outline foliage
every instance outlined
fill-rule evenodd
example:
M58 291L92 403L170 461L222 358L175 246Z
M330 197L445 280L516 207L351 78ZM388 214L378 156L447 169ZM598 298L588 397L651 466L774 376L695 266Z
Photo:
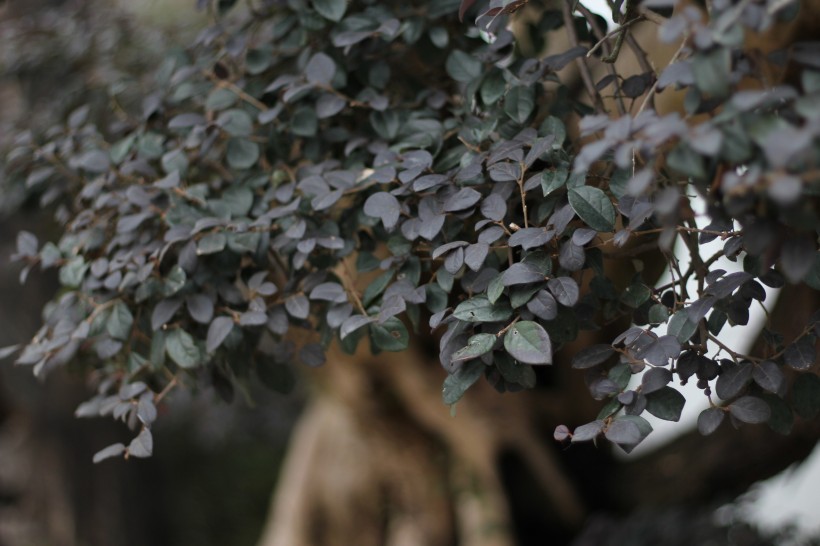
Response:
M734 424L765 422L786 433L795 414L811 418L819 411L820 381L813 372L818 316L789 345L768 325L764 355L742 355L716 338L726 325L746 325L750 306L766 298L764 287L803 282L820 290L820 255L817 251L817 186L820 80L816 59L795 49L792 61L799 77L794 84L766 85L760 60L742 49L744 31L763 28L794 11L780 2L713 3L710 23L684 9L659 28L663 40L685 40L674 61L660 73L607 76L581 94L558 74L573 62L586 74L602 62L579 43L595 44L600 21L579 3L575 13L543 10L536 28L558 28L570 22L570 47L543 57L523 55L505 21L523 2L324 0L268 1L235 21L222 17L187 50L162 62L141 108L104 127L90 123L82 107L39 137L21 136L7 157L7 185L22 184L48 201L56 201L65 232L59 241L41 244L31 233L19 234L17 257L26 267L58 268L62 291L44 312L45 325L16 359L39 376L76 360L100 378L97 395L77 409L77 416L110 415L139 430L131 445L111 445L96 456L150 456L157 403L176 385L210 383L228 400L252 378L283 391L293 386L290 362L321 366L331 342L349 351L368 341L373 351L404 351L417 332L437 331L441 365L450 373L443 386L444 401L452 405L482 376L501 392L534 387L534 367L559 363L556 353L584 331L622 324L609 344L586 347L572 355L572 366L584 372L593 398L607 401L597 420L574 430L558 427L555 438L582 442L603 436L629 452L652 431L644 412L675 422L686 401L672 384L695 377L706 396L724 399L701 414L698 428L707 435L728 416ZM651 106L658 91L668 87L686 89L685 114L657 114ZM664 256L674 280L659 288L644 262ZM706 201L711 224L699 229L691 203L697 194ZM676 239L684 243L693 264L682 272L672 252ZM728 273L713 266L720 255L742 263L743 272ZM459 8L481 12L475 25L459 22ZM725 244L714 256L702 255L702 245L718 238ZM635 266L625 283L622 270Z

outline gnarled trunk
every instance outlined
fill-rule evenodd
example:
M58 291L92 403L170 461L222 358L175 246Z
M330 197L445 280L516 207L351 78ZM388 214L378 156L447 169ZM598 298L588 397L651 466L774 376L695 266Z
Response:
M593 419L596 411L578 373L559 363L548 378L552 386L526 392L499 395L482 379L458 404L453 416L441 402L439 387L444 376L434 356L415 351L373 356L364 342L354 356L332 351L328 364L321 372L309 406L295 431L260 546L411 545L503 546L570 543L589 515L605 513L622 515L638 508L659 511L675 507L704 505L733 498L753 484L808 456L820 433L817 422L798 423L792 436L780 437L764 426L747 426L736 432L725 428L707 439L694 432L643 458L619 461L610 456L609 445L564 447L552 440L551 433L556 423L578 424ZM796 331L818 304L815 292L804 288L785 287L772 317L793 316ZM755 453L754 461L736 454Z

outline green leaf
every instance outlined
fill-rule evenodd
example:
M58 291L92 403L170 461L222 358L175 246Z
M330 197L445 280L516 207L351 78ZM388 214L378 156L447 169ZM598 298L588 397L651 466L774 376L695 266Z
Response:
M409 334L402 321L392 316L382 324L375 323L370 325L370 332L372 341L375 347L381 350L395 352L404 350L408 347L409 341Z
M454 404L459 401L468 388L474 384L479 378L486 367L481 361L473 361L467 363L445 379L442 389L442 395L444 403L450 405Z
M494 70L485 78L480 88L480 95L483 103L488 106L493 104L499 100L504 94L506 87L506 81L504 78L503 73L499 70Z
M568 192L569 202L572 208L581 219L590 227L600 232L614 231L615 211L610 200L604 192L598 188L590 186L581 186L573 189Z
M183 368L194 368L198 366L202 363L202 356L200 351L192 336L183 330L178 328L168 332L165 342L165 348L168 355L176 364Z
M318 118L314 108L304 107L299 109L294 113L290 123L291 132L295 135L305 137L312 137L316 135L318 127Z
M504 338L504 346L508 353L520 362L528 364L552 364L552 350L549 336L542 326L532 321L520 321L507 331Z
M508 355L500 354L494 360L495 364L505 381L520 385L525 388L533 388L536 383L536 376L532 366L520 363L511 358Z
M651 289L642 283L636 282L626 288L622 294L621 293L620 301L629 307L636 309L648 300L651 296Z
M345 13L347 5L347 0L313 0L314 7L321 16L332 21L337 22L341 20Z
M257 144L247 139L234 138L229 140L226 151L226 157L229 167L240 170L245 170L255 165L259 158L260 154L259 148Z
M86 272L89 266L84 260L82 256L76 256L62 266L59 272L59 280L62 285L71 288L76 288L81 285Z
M690 320L688 311L684 309L677 312L669 319L667 331L669 335L672 335L677 338L680 343L686 343L695 332L698 326L697 323Z
M467 83L479 77L483 70L483 63L471 55L460 50L453 50L446 60L446 72L455 80L463 83Z
M731 49L724 47L718 47L707 53L700 53L694 56L691 64L696 86L700 91L713 97L724 97L729 94L730 84L729 79L731 72Z
M531 86L517 86L510 89L505 96L504 107L505 113L513 120L521 124L525 123L532 113L535 107L535 100L534 91Z
M684 396L674 388L666 386L655 392L646 395L647 401L647 411L656 417L664 420L677 422L679 420L686 401Z
M566 184L569 174L566 165L560 165L554 170L547 170L542 173L541 180L541 184L543 195L545 197L556 190L562 187Z
M463 302L456 307L453 314L457 319L467 322L499 322L507 320L512 316L512 310L507 304L501 303L492 304L485 295L479 295Z
M129 339L134 319L127 305L122 302L118 302L113 307L106 324L106 329L109 335L114 339L125 340Z
M459 362L476 358L493 350L497 337L493 334L480 333L472 336L467 341L467 345L461 349L452 354L451 358L451 362Z

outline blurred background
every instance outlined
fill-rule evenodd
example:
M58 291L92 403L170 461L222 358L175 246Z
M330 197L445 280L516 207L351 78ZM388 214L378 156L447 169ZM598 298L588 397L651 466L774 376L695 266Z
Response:
M155 453L149 460L112 460L93 466L90 456L102 446L131 439L128 429L108 420L80 420L73 417L74 408L89 396L92 388L66 368L52 374L42 383L35 380L29 368L17 368L5 362L0 367L0 546L254 545L260 538L290 433L307 397L303 384L290 395L272 394L259 387L228 406L211 391L174 393L154 429ZM195 35L209 20L194 9L193 0L5 0L0 6L0 150L20 127L40 129L90 99L100 117L110 105L107 82L119 81L120 96L139 95L142 77L167 51ZM758 486L739 501L719 508L697 507L668 513L662 521L637 514L617 522L624 544L644 544L635 538L652 525L663 525L672 530L695 526L713 529L712 544L807 544L818 525L816 510L820 480L820 462L816 461L789 472L768 486ZM55 237L57 228L37 204L11 195L0 211L18 210L0 215L0 348L29 339L40 325L39 312L57 285L54 276L33 271L24 285L19 284L19 268L9 262L19 230L31 231L43 240ZM596 532L613 533L611 520L594 521L582 544L596 544ZM762 531L747 522L763 524Z

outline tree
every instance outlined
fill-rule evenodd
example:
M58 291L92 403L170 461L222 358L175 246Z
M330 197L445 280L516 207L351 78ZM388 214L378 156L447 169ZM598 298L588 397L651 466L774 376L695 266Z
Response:
M78 416L110 415L135 429L134 439L103 448L94 458L151 456L157 405L176 387L210 385L227 401L255 379L279 391L293 388L293 364L325 368L309 374L316 392L294 439L268 535L269 544L505 544L567 540L594 509L622 511L642 506L697 503L738 493L756 480L805 457L817 439L820 385L815 366L820 259L817 250L817 60L807 44L790 42L784 58L744 39L745 33L799 37L807 17L797 18L798 4L715 2L707 24L692 6L662 15L627 2L621 31L605 38L603 21L580 3L536 10L517 29L539 52L527 54L506 22L527 2L266 1L231 20L231 1L211 6L219 20L183 53L177 52L158 68L152 90L135 110L120 109L108 124L96 124L82 106L42 135L22 134L8 155L6 186L54 203L64 231L59 241L42 244L30 233L19 234L17 256L26 267L58 268L62 290L45 310L45 324L31 343L3 351L40 375L71 363L99 379L97 395L77 409ZM692 380L711 402L697 422L701 433L710 435L726 420L741 429L704 440L685 436L673 448L688 465L675 467L663 451L641 462L615 462L607 448L582 445L606 440L629 452L653 431L645 413L676 422L686 401L673 384ZM783 288L777 305L749 355L720 340L722 329L746 325L750 307L767 298L763 285ZM642 19L660 22L661 40L680 44L667 66L655 74L639 41ZM545 32L557 30L567 37L562 48L549 33L549 54L539 55ZM753 468L728 455L751 450L761 456ZM684 98L678 112L662 106L674 89ZM729 274L715 265L722 256L743 266ZM673 251L679 239L691 262L683 269ZM634 52L640 71L623 68L627 48ZM696 194L706 203L706 215L693 212ZM774 443L762 423L787 436ZM706 242L724 242L714 254L704 254ZM663 270L672 270L672 281L656 285ZM577 86L566 69L577 67Z

